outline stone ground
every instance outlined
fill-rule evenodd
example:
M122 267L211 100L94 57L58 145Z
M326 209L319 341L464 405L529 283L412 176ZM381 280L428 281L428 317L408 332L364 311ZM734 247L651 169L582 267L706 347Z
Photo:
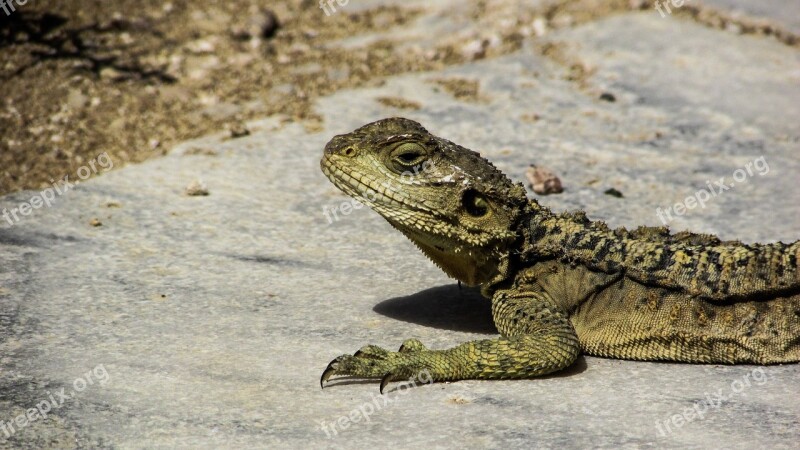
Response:
M437 349L495 334L487 302L470 289L460 290L378 215L364 208L334 215L330 211L349 201L322 176L317 163L327 139L378 118L402 115L419 121L434 133L481 152L514 179L522 181L528 164L544 165L559 174L566 191L539 200L556 210L582 209L613 226L661 225L658 214L720 179L731 188L668 222L674 230L690 229L748 241L800 240L800 129L800 57L797 47L773 39L710 28L677 16L662 17L650 8L549 31L539 39L525 38L519 51L442 70L391 77L381 86L337 92L316 103L323 125L317 133L274 116L249 123L250 135L232 140L222 133L180 144L164 157L112 171L78 185L11 225L0 221L0 448L198 448L207 447L586 448L798 448L800 425L800 366L728 366L630 362L587 357L565 374L528 381L467 381L393 389L380 398L377 383L339 379L320 391L319 376L331 358L370 343L393 347L412 336ZM744 1L714 0L712 7L773 20L796 32L800 11L795 1L772 2L751 10ZM456 3L422 15L406 32L412 44L459 27ZM0 198L0 208L15 208L40 193L23 191ZM186 196L184 188L198 178L207 185L210 196ZM361 45L347 39L330 45ZM623 197L603 194L612 187Z

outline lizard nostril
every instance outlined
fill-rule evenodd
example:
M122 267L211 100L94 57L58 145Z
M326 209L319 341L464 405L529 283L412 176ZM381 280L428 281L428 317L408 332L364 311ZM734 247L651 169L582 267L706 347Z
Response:
M348 147L344 149L342 153L346 156L351 157L355 155L355 149L352 147Z

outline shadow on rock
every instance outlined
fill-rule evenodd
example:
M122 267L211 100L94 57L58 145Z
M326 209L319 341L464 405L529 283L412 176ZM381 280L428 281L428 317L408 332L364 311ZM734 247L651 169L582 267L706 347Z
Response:
M490 300L482 297L478 289L464 287L460 288L455 284L451 284L428 289L409 296L399 297L386 300L376 305L373 310L380 314L391 318L434 328L465 332L489 334L498 334L492 320Z

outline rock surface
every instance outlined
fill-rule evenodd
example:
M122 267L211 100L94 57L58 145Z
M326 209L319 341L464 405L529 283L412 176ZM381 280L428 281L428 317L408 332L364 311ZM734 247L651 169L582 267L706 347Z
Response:
M526 39L518 52L443 70L391 78L381 86L336 93L317 104L323 130L312 133L274 117L246 124L250 134L233 140L227 132L182 144L163 158L117 170L78 185L14 223L0 222L0 447L241 448L366 448L535 447L796 448L800 435L800 366L732 366L644 363L587 357L566 374L528 381L468 381L394 389L380 398L376 382L335 381L320 391L319 376L331 358L371 343L393 348L411 336L436 349L495 334L487 302L471 289L461 290L380 217L341 194L322 175L317 164L326 140L373 120L399 114L419 121L434 133L478 151L519 182L530 164L542 164L560 175L565 192L539 200L555 210L582 209L613 226L661 225L657 209L673 211L669 226L749 241L800 240L799 78L797 49L767 38L736 35L644 9L549 32L542 40ZM678 216L673 206L724 177L729 189ZM457 99L436 81L463 78L479 84L477 96ZM27 191L0 198L0 210L16 208L40 193ZM195 179L202 179L211 195L186 196L183 189ZM419 109L399 109L377 100L386 96L419 104ZM30 410L52 398L58 404L43 418ZM423 15L408 35L422 35L431 18ZM785 1L782 12L797 14L796 6ZM602 194L611 187L625 194L620 198ZM28 411L33 421L17 420Z

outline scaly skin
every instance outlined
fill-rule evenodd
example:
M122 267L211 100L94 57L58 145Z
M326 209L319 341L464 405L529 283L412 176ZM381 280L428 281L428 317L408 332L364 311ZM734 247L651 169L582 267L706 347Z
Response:
M723 242L714 236L684 232L670 235L666 228L610 229L602 222L590 222L582 212L555 214L526 197L524 186L512 182L479 154L432 135L417 123L400 117L370 123L346 135L336 136L326 145L320 168L337 187L373 208L412 241L448 275L471 286L481 286L482 293L491 299L494 321L500 333L500 338L468 342L448 350L429 350L415 339L407 340L396 353L372 345L334 359L322 375L321 384L335 374L381 378L381 391L389 381L418 377L424 371L434 380L529 378L558 371L571 365L581 352L591 355L634 360L664 360L697 363L784 363L800 361L800 242L746 245L736 241Z

